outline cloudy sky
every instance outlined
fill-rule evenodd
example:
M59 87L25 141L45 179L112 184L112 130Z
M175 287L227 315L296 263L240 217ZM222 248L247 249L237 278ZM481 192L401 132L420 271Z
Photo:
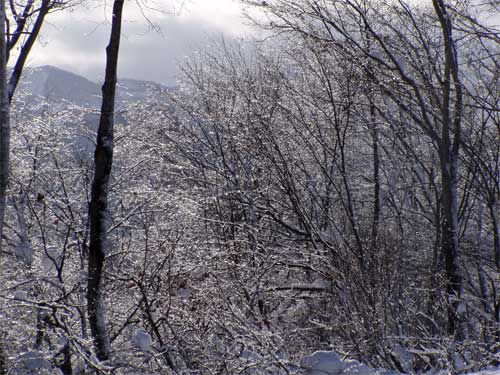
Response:
M176 64L197 49L202 48L212 38L220 38L222 34L229 38L241 37L250 31L241 16L241 6L237 0L135 0L126 2L120 57L119 75L123 77L150 80L165 83L173 83L176 72L175 68ZM99 80L103 77L106 46L110 28L109 19L113 0L90 0L85 7L76 8L70 12L66 11L52 14L47 18L40 40L29 59L29 65L34 66L50 64L83 75L92 80Z

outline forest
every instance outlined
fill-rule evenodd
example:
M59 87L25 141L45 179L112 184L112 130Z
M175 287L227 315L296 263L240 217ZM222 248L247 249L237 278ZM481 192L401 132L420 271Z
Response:
M141 99L129 102L116 94L122 17L125 0L114 0L109 8L111 25L102 93L96 108L90 95L77 103L68 97L82 85L76 82L66 96L57 99L38 96L21 84L30 51L53 12L66 12L80 4L62 0L0 1L0 374L180 374L188 375L243 374L461 374L495 370L500 364L500 4L494 0L243 0L248 19L263 38L238 40L220 38L184 62L176 87L151 85Z

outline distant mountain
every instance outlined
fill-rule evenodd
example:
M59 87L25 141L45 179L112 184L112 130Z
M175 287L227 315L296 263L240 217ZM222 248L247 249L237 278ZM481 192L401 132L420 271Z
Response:
M45 102L53 104L70 104L89 108L98 109L101 104L101 86L98 84L78 75L53 66L40 66L26 69L20 82L18 89L21 93L26 104ZM153 82L130 79L119 79L117 86L117 96L116 100L118 106L144 100L156 90L165 89L165 87L157 83Z
M98 108L100 100L100 88L98 84L78 75L52 66L41 66L38 67L26 69L20 82L18 89L29 102L30 96L33 101L41 100L50 103L66 102L85 107Z
M42 120L51 117L51 125L56 126L61 126L67 136L66 143L71 144L75 154L91 160L93 151L95 147L95 137L93 133L97 130L100 116L99 110L101 105L101 85L76 74L51 66L41 66L33 68L26 69L17 88L12 109L14 115L11 121L31 121L32 118L37 117ZM116 111L115 121L116 125L127 125L127 113L120 110L127 105L146 101L152 97L158 98L158 91L163 91L169 88L153 82L130 79L119 79L117 84ZM73 117L67 113L74 113Z
M148 81L144 81L124 78L125 79L119 79L117 86L117 102L125 104L132 102L147 100L149 96L150 96L159 90L163 90L168 89L162 85L155 82Z

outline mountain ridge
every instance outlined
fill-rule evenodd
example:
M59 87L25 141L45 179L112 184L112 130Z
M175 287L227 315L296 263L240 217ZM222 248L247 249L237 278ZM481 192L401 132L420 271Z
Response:
M98 109L101 103L101 84L90 80L78 74L50 65L44 65L25 69L19 85L18 90L23 93L25 102L28 104L41 99L50 102L63 102L89 108ZM167 86L151 81L144 81L131 78L120 78L117 83L117 94L116 101L118 105L124 105L146 99L153 91L169 89Z

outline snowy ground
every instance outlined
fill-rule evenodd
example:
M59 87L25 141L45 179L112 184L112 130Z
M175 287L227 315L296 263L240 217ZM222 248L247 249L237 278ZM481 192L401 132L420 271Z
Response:
M399 373L392 370L378 369L374 369L362 364L357 361L346 360L342 360L337 353L330 351L318 351L304 358L301 362L301 367L305 370L307 375L398 375ZM468 374L475 375L500 375L500 368L498 369L486 370Z

